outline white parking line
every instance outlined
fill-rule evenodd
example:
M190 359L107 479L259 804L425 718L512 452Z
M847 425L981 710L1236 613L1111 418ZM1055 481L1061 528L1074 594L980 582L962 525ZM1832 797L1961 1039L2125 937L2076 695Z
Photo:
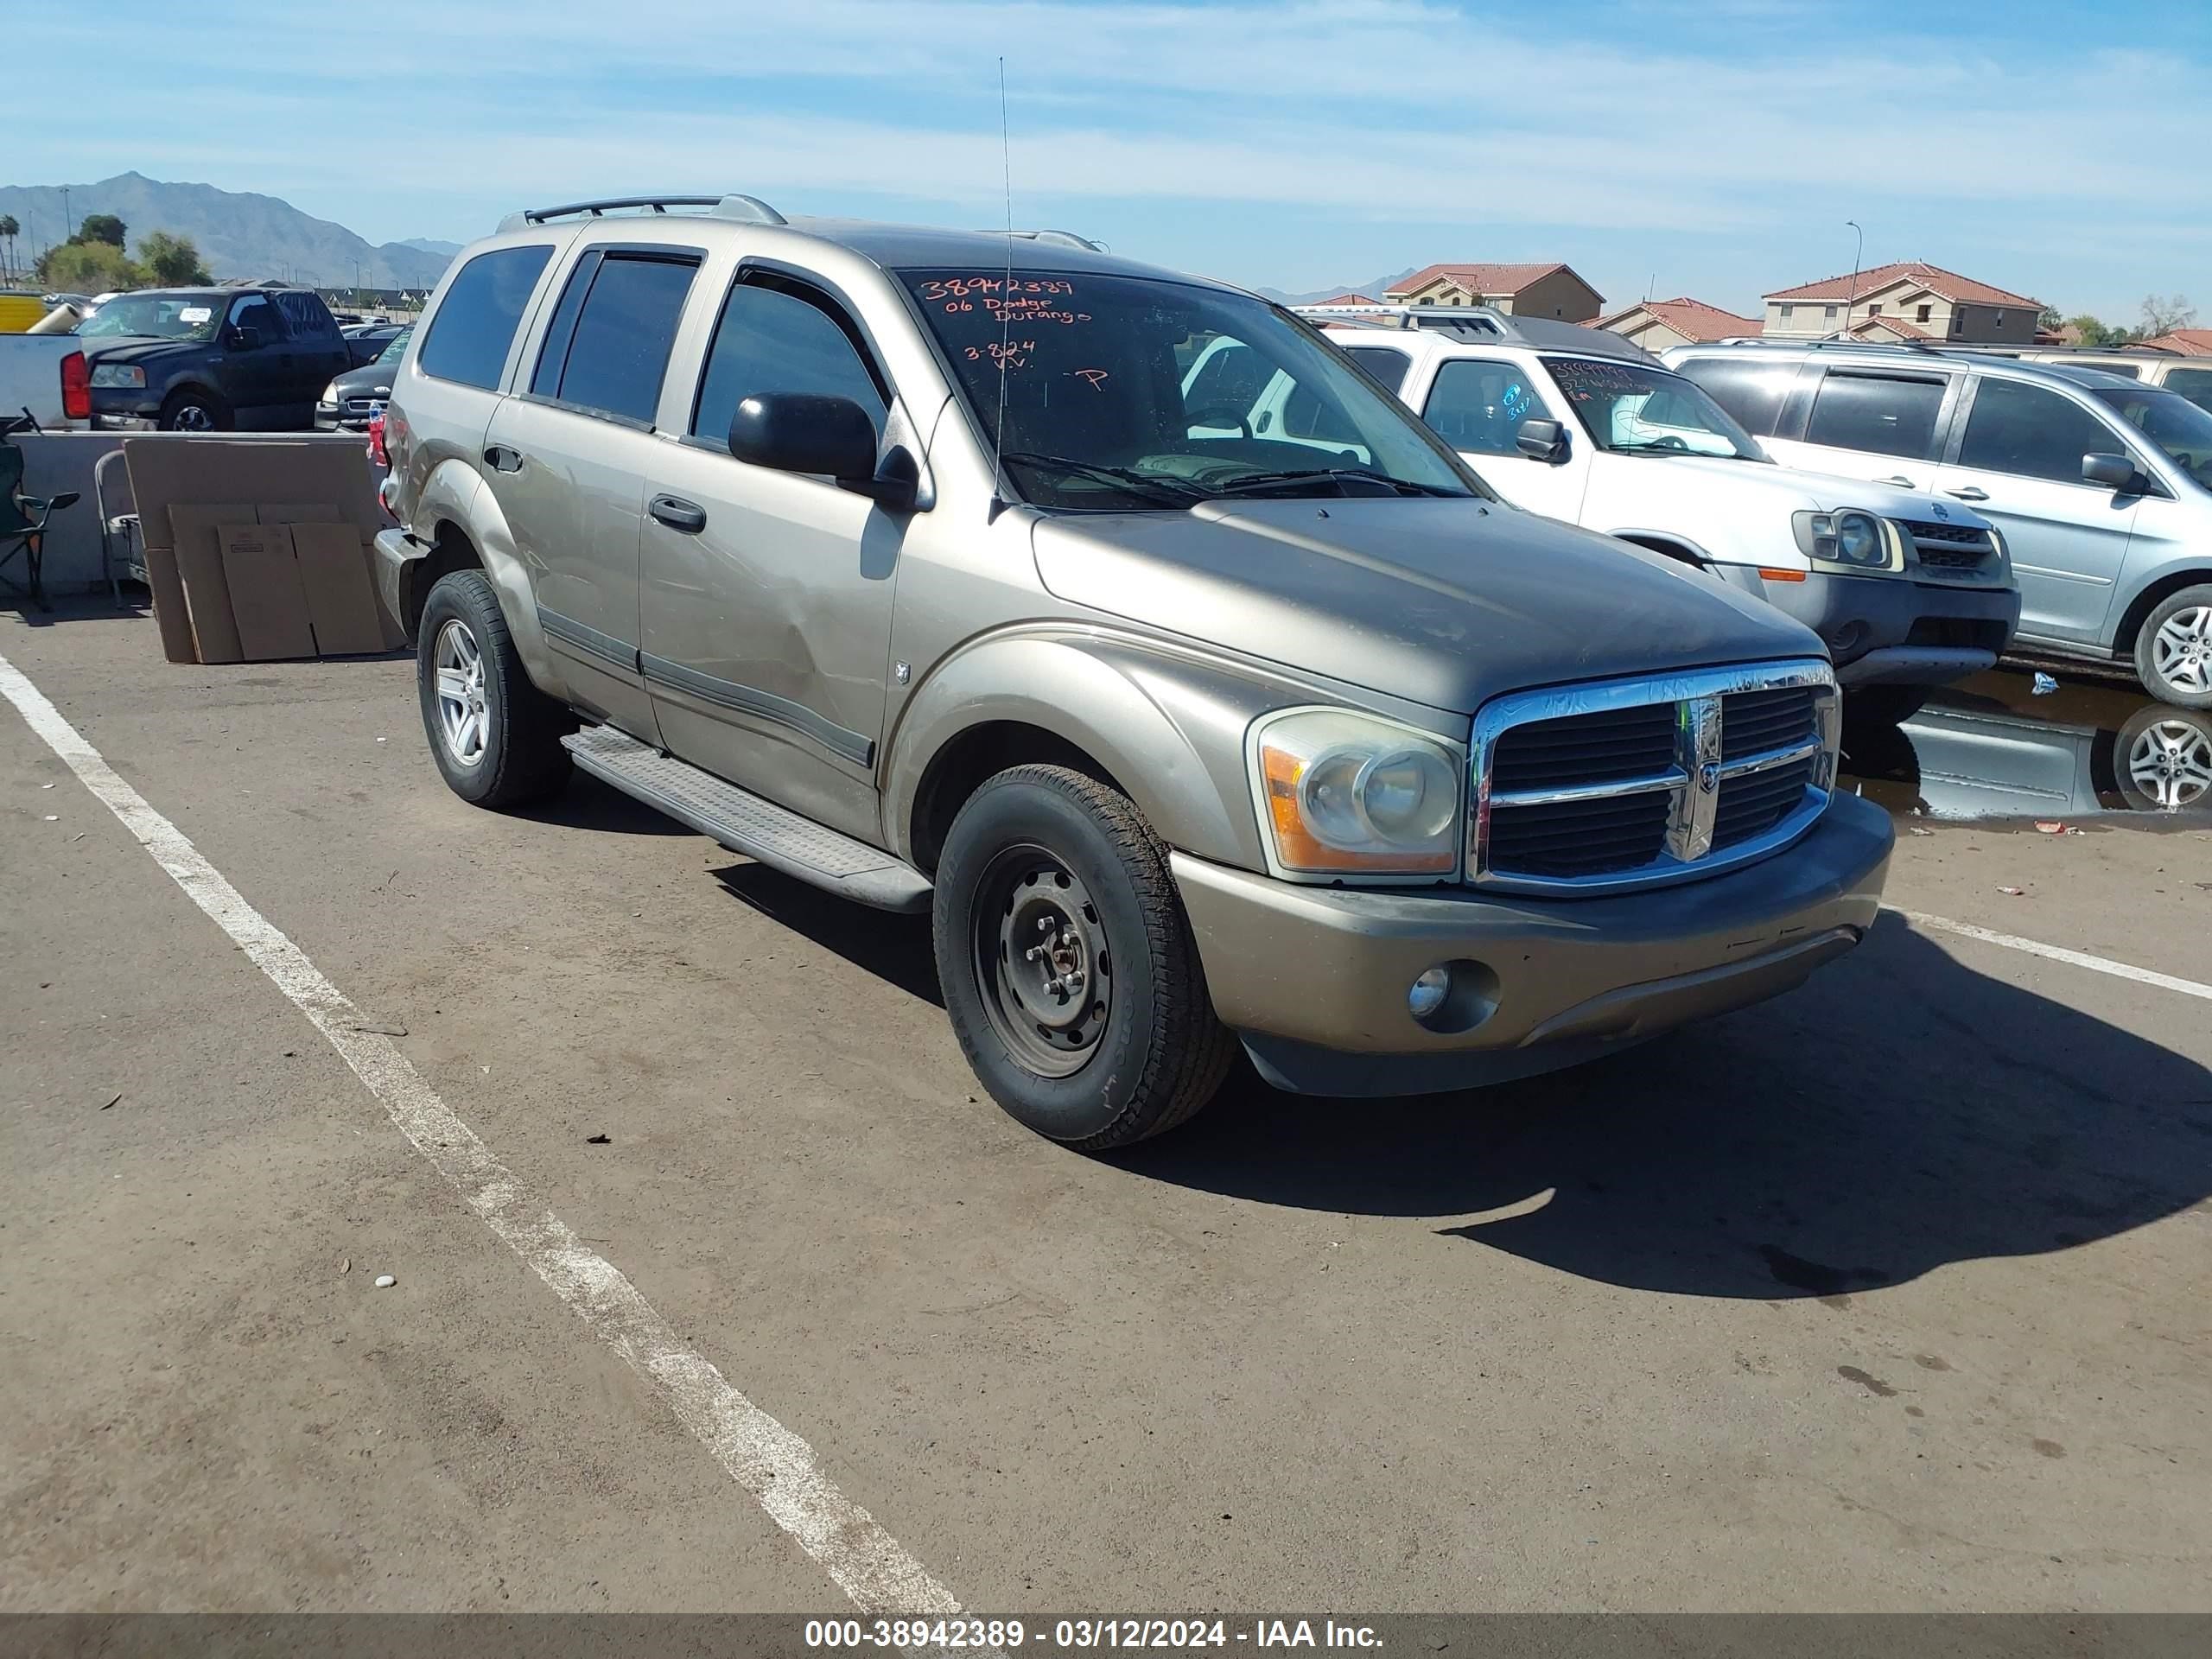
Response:
M2212 1001L2212 986L1927 913L1899 909L1897 912L1917 927L1946 932L2136 982Z
M283 932L256 911L181 833L121 778L21 671L0 656L0 692L185 892L315 1025L378 1099L399 1130L458 1189L474 1211L610 1347L664 1395L676 1416L864 1611L949 1618L961 1611L952 1594L827 1477L811 1447L729 1384L714 1365L683 1343L623 1273L591 1250L452 1112L388 1037L359 1029L367 1020Z

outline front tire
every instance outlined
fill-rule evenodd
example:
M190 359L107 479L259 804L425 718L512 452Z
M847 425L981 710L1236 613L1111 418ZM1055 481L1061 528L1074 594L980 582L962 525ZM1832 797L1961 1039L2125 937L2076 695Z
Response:
M494 589L481 571L466 569L442 576L427 596L417 634L418 700L434 759L449 787L462 798L488 809L506 810L531 804L558 792L569 778L570 755L559 739L575 726L572 715L530 682L506 626Z
M2196 585L2171 594L2152 609L2139 629L2134 645L2135 669L2146 690L2160 701L2183 708L2199 709L2212 709L2212 585Z
M161 430L190 433L207 433L231 429L234 416L228 404L218 395L195 388L173 392L163 403L157 420Z
M1207 1104L1221 1084L1237 1048L1214 1014L1195 945L1160 843L1131 801L1103 783L1065 766L1022 766L993 776L964 804L948 833L935 880L934 946L947 1012L969 1064L997 1103L1026 1128L1082 1151L1123 1147L1177 1126Z

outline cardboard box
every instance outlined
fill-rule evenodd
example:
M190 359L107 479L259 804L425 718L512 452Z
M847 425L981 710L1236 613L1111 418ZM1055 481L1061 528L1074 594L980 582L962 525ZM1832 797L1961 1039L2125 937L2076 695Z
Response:
M289 526L317 650L324 657L377 653L387 649L378 605L359 535L351 524L301 522Z
M313 504L263 503L258 505L257 523L265 525L288 525L303 524L332 524L342 522L345 517L334 504Z
M191 664L199 660L192 632L181 579L173 546L149 544L143 550L153 607L166 659L171 663Z
M254 507L249 501L212 504L172 505L166 515L195 651L194 660L209 664L245 661L235 622L219 531L225 525L257 524Z
M251 524L221 525L219 533L236 631L245 661L263 661L315 656L307 597L296 556L291 527Z

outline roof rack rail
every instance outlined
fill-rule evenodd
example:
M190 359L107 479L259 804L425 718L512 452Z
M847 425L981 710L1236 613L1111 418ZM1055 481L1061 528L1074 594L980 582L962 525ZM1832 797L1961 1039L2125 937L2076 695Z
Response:
M1073 232L1051 229L1036 229L994 232L986 233L1007 235L1016 238L1051 245L1103 253L1108 251L1103 244Z
M499 223L499 232L505 233L542 225L556 219L583 216L596 218L614 211L644 209L657 216L672 210L705 210L709 216L770 226L787 225L786 218L761 199L746 194L692 195L663 194L601 199L544 208L525 209L505 216Z
M1537 349L1575 352L1643 364L1656 364L1656 357L1632 340L1593 325L1567 322L1562 320L1516 315L1492 307L1452 307L1381 303L1368 305L1310 305L1288 308L1295 314L1318 324L1334 323L1451 334L1459 338L1496 340Z

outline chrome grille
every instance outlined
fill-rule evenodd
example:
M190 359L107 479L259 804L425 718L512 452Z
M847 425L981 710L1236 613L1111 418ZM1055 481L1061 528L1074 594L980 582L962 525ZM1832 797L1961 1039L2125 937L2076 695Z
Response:
M1484 707L1475 721L1469 878L1482 886L1542 892L1607 891L1707 875L1765 855L1801 835L1824 808L1834 780L1840 703L1832 671L1825 661L1792 661L1593 683L1505 696Z

